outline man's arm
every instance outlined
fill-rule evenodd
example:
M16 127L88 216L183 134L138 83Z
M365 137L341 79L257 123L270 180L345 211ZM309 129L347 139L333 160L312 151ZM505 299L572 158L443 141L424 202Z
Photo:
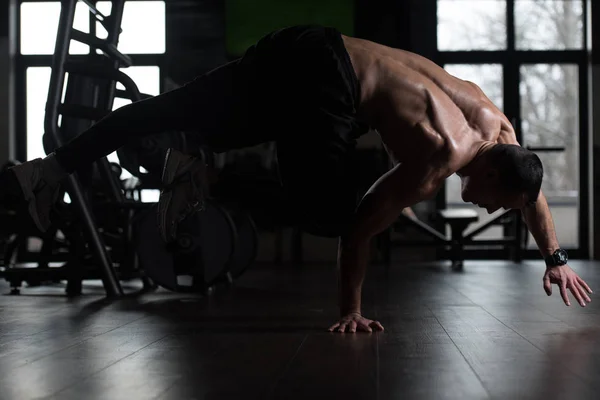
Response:
M541 190L535 205L526 207L521 210L525 221L528 228L535 240L540 252L544 258L551 254L559 248L552 216L544 194ZM592 291L585 281L581 278L567 265L550 268L547 268L543 278L543 285L544 289L548 295L552 295L552 284L558 284L564 303L568 306L570 302L567 292L568 288L581 306L585 306L585 302L592 302L587 293L592 293ZM520 145L516 139L515 132L511 129L504 130L498 139L498 143L502 143Z
M534 238L542 256L545 257L552 254L555 250L559 248L559 244L556 235L552 216L544 194L541 191L535 204L530 206L525 207L521 210L525 221L528 228Z
M340 311L342 315L361 312L361 291L369 258L370 241L376 235L391 225L399 216L403 209L431 196L445 177L440 169L435 169L421 165L399 164L382 176L371 188L363 198L356 212L355 217L348 234L340 239L338 255L339 291L339 301Z
M522 212L527 225L534 238L543 257L550 255L559 248L558 241L556 237L553 220L545 197L541 191L535 206L525 207ZM592 293L592 291L585 281L581 278L567 265L561 266L547 268L543 280L543 285L545 290L548 295L552 295L552 284L558 284L561 296L566 305L570 305L569 297L567 293L568 288L581 306L585 306L587 302L592 302L587 293Z

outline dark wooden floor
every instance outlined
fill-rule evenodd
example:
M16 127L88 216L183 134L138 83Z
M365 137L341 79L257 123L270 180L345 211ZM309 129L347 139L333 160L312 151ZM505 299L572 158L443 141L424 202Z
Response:
M600 298L585 308L562 305L557 289L549 299L542 290L543 265L539 262L516 265L504 262L472 262L460 273L451 272L445 265L395 265L387 277L381 267L372 267L365 290L364 314L380 320L387 329L383 334L331 334L324 330L337 318L335 276L332 266L274 270L263 268L248 272L234 290L205 299L160 292L110 302L103 299L101 286L93 282L86 286L86 296L70 300L62 295L62 286L24 289L20 296L0 295L0 399L105 399L486 399L599 399L600 383ZM595 289L600 290L600 263L574 262L570 265ZM0 292L8 293L8 285L1 283Z

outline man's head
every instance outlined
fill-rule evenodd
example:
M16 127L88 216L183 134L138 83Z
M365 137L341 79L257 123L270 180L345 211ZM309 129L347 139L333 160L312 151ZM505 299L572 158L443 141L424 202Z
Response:
M471 202L487 209L490 214L500 208L510 209L515 208L521 208L536 201L540 191L543 175L543 167L540 158L532 152L517 145L501 144L494 144L481 153L471 171L462 178L462 197L465 202Z

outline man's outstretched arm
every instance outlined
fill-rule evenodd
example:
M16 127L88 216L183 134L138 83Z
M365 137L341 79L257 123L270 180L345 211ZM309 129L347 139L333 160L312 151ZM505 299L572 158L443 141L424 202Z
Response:
M440 178L440 171L422 165L416 166L401 164L395 167L380 178L371 188L361 201L348 234L340 239L338 255L338 281L340 314L342 319L329 329L343 332L347 328L351 333L357 329L370 330L369 324L374 322L361 317L361 301L362 287L369 258L370 241L376 235L388 227L397 219L404 208L431 196L444 178Z
M551 213L544 195L541 190L535 205L527 206L521 210L528 228L534 238L541 253L544 258L553 253L559 246ZM585 301L590 302L591 300L587 294L592 292L586 282L582 279L567 265L547 268L543 278L543 287L549 297L552 293L552 284L557 284L560 289L561 296L566 305L571 305L567 292L569 288L581 306L585 306ZM511 129L505 131L498 139L498 143L511 144L521 146L516 139L516 135L511 126Z
M556 236L555 229L551 213L544 195L541 191L535 204L521 209L527 225L538 246L543 258L553 254L560 247ZM567 289L571 290L573 295L581 306L585 306L585 302L592 302L587 293L593 293L586 282L582 279L567 265L547 268L546 272L543 279L544 288L547 294L551 296L552 290L552 282L559 286L561 295L566 305L570 305L570 301L567 293Z

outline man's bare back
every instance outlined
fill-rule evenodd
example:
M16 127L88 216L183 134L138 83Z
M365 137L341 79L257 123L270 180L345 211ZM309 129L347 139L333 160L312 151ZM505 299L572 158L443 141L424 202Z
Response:
M391 48L369 41L344 36L343 39L361 84L361 104L358 111L378 132L395 162L406 162L426 156L436 149L442 149L452 162L450 170L457 170L468 163L475 155L483 142L516 143L514 130L506 117L474 83L456 78L428 59L411 52Z

